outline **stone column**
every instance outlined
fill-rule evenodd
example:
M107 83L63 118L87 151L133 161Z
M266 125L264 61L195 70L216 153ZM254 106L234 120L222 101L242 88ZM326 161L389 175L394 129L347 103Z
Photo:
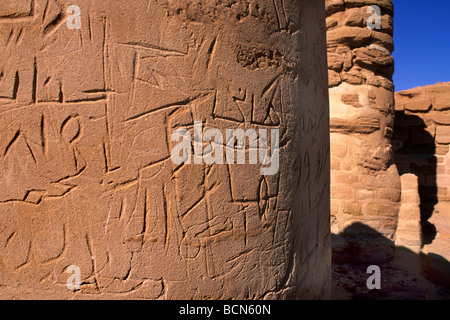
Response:
M326 298L330 291L329 179L329 131L324 2L304 0L206 1L26 0L7 0L0 10L0 97L0 185L0 254L1 294L2 298L247 299L302 298ZM230 146L228 132L240 129L249 138L239 147ZM230 162L228 157L236 148L246 156ZM186 148L180 148L181 137L188 137ZM177 161L181 149L184 162Z
M392 81L394 63L391 53L393 49L393 5L391 0L378 1L364 0L356 1L326 0L330 100L331 152L331 204L332 232L339 233L355 222L361 222L392 240L396 229L400 197L400 181L398 172L393 162L391 139L393 128L394 106L394 87Z
M395 237L395 242L396 246L402 246L408 248L419 255L422 243L422 234L420 222L421 221L420 210L420 200L418 190L418 179L416 175L404 173L401 177L402 190L401 203L399 214L398 226Z

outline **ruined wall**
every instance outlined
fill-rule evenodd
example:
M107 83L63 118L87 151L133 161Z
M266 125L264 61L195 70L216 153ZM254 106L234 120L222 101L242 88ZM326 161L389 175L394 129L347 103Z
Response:
M442 255L448 257L450 238L450 204L450 114L450 83L439 83L432 85L402 91L395 94L396 103L395 107L396 113L393 143L395 154L395 162L401 175L412 175L416 177L415 191L417 195L418 201L412 198L402 199L402 205L409 206L416 205L420 210L420 215L416 220L421 223L421 234L419 238L420 245L424 246L425 252L429 249ZM413 187L402 183L402 189Z
M392 239L396 229L400 197L400 179L393 161L391 138L393 129L394 99L392 76L394 69L394 62L391 54L393 50L393 1L347 0L328 0L326 3L328 51L328 65L330 101L331 159L331 216L333 233L339 233L354 222L361 222ZM372 4L380 7L380 29L367 28L374 11L368 11Z
M329 131L324 2L304 0L206 1L26 0L3 0L0 10L0 298L145 298L150 299L199 298L322 298L328 296L330 287L329 180ZM176 142L170 137L174 130L183 129L196 139L209 129L246 129L279 130L279 169L271 175L260 174L262 164L204 163L196 147L192 163L174 164L171 155ZM78 267L81 273L81 287L67 288L66 283ZM67 8L74 4L81 10L79 17ZM196 132L195 121L201 121L202 128ZM271 151L278 150L271 135Z
M395 107L396 115L393 143L395 151L396 163L400 173L414 172L418 177L423 188L422 193L424 202L450 201L450 169L448 165L450 161L450 152L449 148L450 140L450 83L438 83L438 84L402 91L395 94L396 103Z

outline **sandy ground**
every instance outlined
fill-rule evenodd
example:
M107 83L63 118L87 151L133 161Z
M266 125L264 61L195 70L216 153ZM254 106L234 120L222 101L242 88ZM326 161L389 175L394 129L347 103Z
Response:
M436 228L436 235L431 244L426 245L417 253L403 247L396 247L393 241L388 240L375 233L369 236L362 237L355 235L342 234L333 236L332 299L347 300L353 299L388 300L438 300L450 300L450 222L448 218L450 211L450 204L438 204L432 216L429 220ZM376 265L380 267L381 275L381 289L368 290L366 282L373 273L367 273L367 268L371 265Z

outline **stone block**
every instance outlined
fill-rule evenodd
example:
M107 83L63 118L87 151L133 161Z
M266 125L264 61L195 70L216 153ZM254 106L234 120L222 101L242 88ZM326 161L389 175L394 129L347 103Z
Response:
M436 131L436 142L440 144L444 144L446 145L450 144L450 126L437 126Z
M405 109L412 112L426 112L430 110L431 108L431 100L429 99L423 99L421 100L415 100L408 102L405 103Z
M358 174L341 172L335 172L333 173L332 174L332 178L335 183L350 184L356 183L359 182L359 178L360 179Z
M331 199L348 200L353 200L353 196L354 192L352 187L345 185L334 185L332 186L331 187Z
M446 94L436 95L432 97L432 101L433 109L437 111L443 111L450 110L450 91L447 87L447 91L444 93Z
M372 202L374 203L369 203L366 208L366 214L370 216L392 217L397 217L398 213L398 211L396 207L392 205L383 203L384 202Z
M334 70L338 72L342 70L343 65L344 61L344 56L340 55L342 54L333 53L329 53L328 56L328 69Z
M328 84L330 88L338 85L341 83L341 79L340 74L333 70L328 70Z
M362 205L358 202L345 202L342 206L342 213L353 217L357 217L362 215L361 206Z

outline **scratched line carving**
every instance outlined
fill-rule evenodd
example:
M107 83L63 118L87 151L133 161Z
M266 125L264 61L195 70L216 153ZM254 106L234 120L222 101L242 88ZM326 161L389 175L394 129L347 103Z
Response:
M36 297L110 297L163 299L186 298L228 298L323 297L327 295L329 240L329 155L325 34L323 5L300 1L234 1L235 5L209 15L209 0L193 14L181 0L178 11L163 1L133 1L126 4L111 0L97 1L30 0L9 2L0 12L0 296L21 297L27 289ZM205 129L280 129L280 171L273 176L261 176L259 164L174 164L171 160L171 133L180 127L193 131L194 121L202 121ZM67 267L77 265L82 272L80 290L70 291L66 288ZM67 7L74 4L81 8L81 30L66 28Z

